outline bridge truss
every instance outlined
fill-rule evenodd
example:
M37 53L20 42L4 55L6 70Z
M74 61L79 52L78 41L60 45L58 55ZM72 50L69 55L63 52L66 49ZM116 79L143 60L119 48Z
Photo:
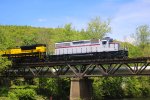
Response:
M139 76L150 75L150 57L145 57L141 58L135 58L117 59L104 59L88 60L84 60L66 61L60 61L52 62L48 61L31 63L20 63L14 64L8 69L6 69L2 74L1 72L1 76L10 77L77 77L81 78L84 77L103 76L135 76L133 75Z

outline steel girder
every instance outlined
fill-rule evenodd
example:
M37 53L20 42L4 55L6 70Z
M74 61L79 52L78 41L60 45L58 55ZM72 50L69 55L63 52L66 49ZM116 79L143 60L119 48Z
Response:
M112 59L108 60L106 59L100 60L102 59L92 60L87 60L71 61L67 61L51 62L47 61L43 62L29 63L24 63L14 64L10 69L6 69L1 76L14 77L84 77L103 76L133 76L150 75L150 57L146 57L144 58L137 58L119 59Z

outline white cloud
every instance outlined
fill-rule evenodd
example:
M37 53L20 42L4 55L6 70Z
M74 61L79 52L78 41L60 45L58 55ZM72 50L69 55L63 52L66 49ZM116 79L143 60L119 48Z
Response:
M136 28L141 25L146 24L150 25L150 0L133 0L126 2L116 2L119 0L106 0L105 2L101 2L96 4L97 5L91 5L90 7L83 10L81 8L81 12L79 11L76 15L76 11L75 10L75 14L71 15L68 14L56 17L50 16L49 15L49 19L41 18L38 19L38 22L46 22L44 23L39 23L42 25L52 27L56 27L60 26L61 27L68 23L72 23L73 27L74 27L77 29L79 29L86 28L87 24L91 19L91 18L95 18L96 16L100 16L102 20L106 20L107 18L111 18L111 22L112 32L114 34L110 34L111 37L119 40L132 42L133 41L130 37L131 34L135 33ZM127 39L123 38L126 37L127 37Z
M128 42L132 44L136 43L135 42L135 39L129 36L127 36L126 38L125 36L125 41L123 42Z
M111 27L112 25L112 29L114 36L115 36L121 39L123 39L124 36L128 36L134 33L135 33L135 29L138 28L136 27L144 24L150 24L150 2L147 1L149 0L135 0L135 1L125 4L121 6L120 7L119 9L114 16L112 20Z
M129 41L127 42L133 43L134 42L133 38L129 37L131 36L131 34L135 33L136 28L141 25L146 24L150 25L150 1L146 0L133 0L129 2L120 3L109 0L100 4L95 5L92 9L91 7L88 12L84 12L86 16L85 18L81 17L65 17L64 19L64 23L72 23L77 29L86 28L87 23L89 22L91 18L98 16L100 16L102 20L107 20L107 18L111 18L112 20L111 19L112 34L108 35L111 36L113 38L124 41ZM127 39L124 39L124 37L127 37ZM90 19L89 16L92 16Z
M44 18L40 18L36 20L39 22L46 22L48 20Z

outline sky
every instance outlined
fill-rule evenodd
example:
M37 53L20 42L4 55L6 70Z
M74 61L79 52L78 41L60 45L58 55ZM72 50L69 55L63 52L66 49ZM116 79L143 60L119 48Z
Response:
M132 42L133 40L131 37L132 34L136 32L136 28L139 26L144 25L150 25L150 0L0 0L0 24L3 25L25 25L37 27L50 27L54 28L61 27L68 23L72 23L73 28L79 30L83 28L85 29L92 18L100 17L102 21L106 21L107 19L111 19L110 25L112 29L111 33L107 35L113 38L124 41Z

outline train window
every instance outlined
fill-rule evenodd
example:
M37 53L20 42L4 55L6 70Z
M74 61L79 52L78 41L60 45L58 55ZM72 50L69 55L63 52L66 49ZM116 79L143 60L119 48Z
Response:
M109 42L113 42L113 39L110 38Z
M108 41L102 41L102 43L104 46L107 42Z
M106 37L101 40L106 40L110 42L113 42L113 39L109 37Z

